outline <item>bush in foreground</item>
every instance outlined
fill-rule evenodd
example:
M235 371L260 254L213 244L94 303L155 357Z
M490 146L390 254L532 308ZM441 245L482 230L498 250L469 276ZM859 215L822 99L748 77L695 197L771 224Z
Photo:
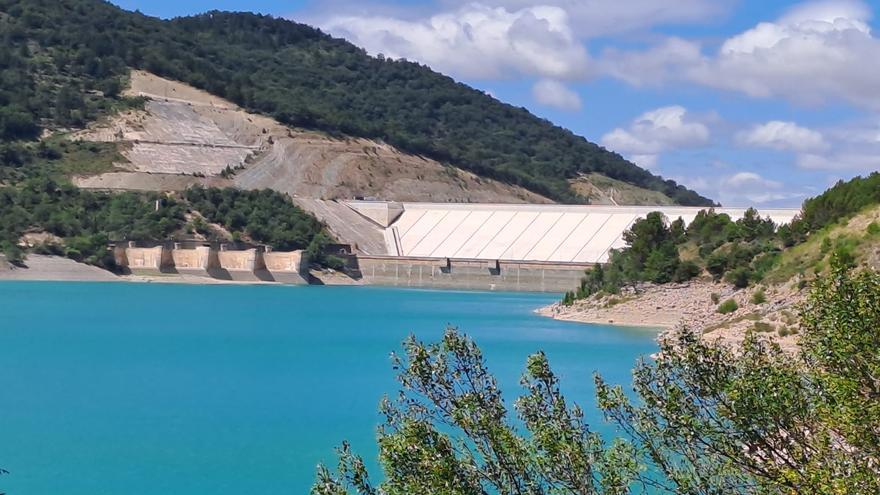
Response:
M608 441L592 431L584 421L582 409L566 400L543 352L529 357L522 380L523 392L515 403L516 420L512 419L493 375L488 371L479 348L467 337L450 328L440 343L425 344L411 337L404 344L405 356L393 358L401 388L397 399L384 399L381 409L385 419L378 432L379 456L385 480L374 486L361 459L344 442L337 472L320 465L312 495L377 494L618 494L636 492L704 494L753 493L867 494L880 492L880 385L875 377L880 376L880 275L869 271L854 275L836 262L832 274L818 281L801 316L802 346L798 356L790 356L751 333L737 350L708 344L686 329L662 341L657 360L641 360L634 369L633 399L622 389L596 377L598 403L608 420L617 425L624 437Z

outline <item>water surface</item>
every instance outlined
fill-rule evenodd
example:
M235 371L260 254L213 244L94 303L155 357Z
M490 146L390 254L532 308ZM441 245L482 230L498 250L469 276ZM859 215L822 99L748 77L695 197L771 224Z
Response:
M307 493L318 461L332 461L333 447L348 438L357 452L374 460L378 401L396 390L388 356L410 332L425 340L438 340L447 324L457 325L481 344L489 366L513 399L526 356L539 349L546 351L568 394L588 410L588 419L599 430L610 431L593 409L591 373L599 371L614 383L630 383L630 369L638 357L654 351L653 333L643 330L559 322L531 314L533 309L554 301L555 295L408 290L367 287L200 286L154 284L0 282L0 465L11 473L0 478L0 492L15 494L63 493L70 495L185 493L218 495Z

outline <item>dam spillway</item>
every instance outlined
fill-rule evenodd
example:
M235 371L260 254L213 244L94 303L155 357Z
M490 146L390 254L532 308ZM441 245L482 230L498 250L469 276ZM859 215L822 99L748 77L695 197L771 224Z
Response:
M585 269L608 261L611 251L625 247L624 233L639 219L657 210L670 222L681 218L688 226L704 208L665 206L596 206L572 205L405 203L374 201L329 201L294 198L297 204L319 217L342 242L351 244L358 256L360 270L366 283L399 286L504 290L565 291L576 287ZM768 217L778 224L787 224L799 213L799 209L766 209L758 211L762 217ZM744 215L748 208L715 208L715 212L727 214L735 221Z
M658 206L506 205L490 204L394 203L362 201L328 202L321 202L323 209L354 211L362 216L358 229L352 229L352 222L345 222L343 240L357 244L360 237L367 239L365 254L421 258L436 258L591 264L607 262L611 250L625 247L623 235L637 220L659 210L670 222L680 218L689 225L703 208ZM796 209L769 209L758 212L764 217L768 217L778 224L788 224L800 210ZM747 208L716 208L715 212L727 214L735 220L743 216ZM334 218L323 217L335 232L334 219L344 217L337 213ZM378 246L375 240L380 234L384 239L384 246Z

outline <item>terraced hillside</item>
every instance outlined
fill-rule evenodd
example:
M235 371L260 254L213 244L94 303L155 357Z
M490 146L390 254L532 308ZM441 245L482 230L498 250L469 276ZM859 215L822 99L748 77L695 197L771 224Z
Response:
M76 134L75 139L127 143L122 152L128 163L117 163L117 171L74 179L79 186L89 188L145 190L179 190L198 183L233 186L245 189L270 188L296 196L327 199L363 197L375 197L399 201L547 203L548 199L522 188L479 177L471 173L425 158L402 152L389 145L368 139L334 138L322 133L287 127L270 118L248 113L230 102L183 84L140 71L132 71L127 95L147 98L144 110L129 111L101 121L85 131Z

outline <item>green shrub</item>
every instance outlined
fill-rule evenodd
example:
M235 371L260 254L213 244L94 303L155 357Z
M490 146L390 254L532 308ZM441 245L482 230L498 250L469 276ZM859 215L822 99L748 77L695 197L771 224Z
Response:
M719 305L716 311L721 314L728 314L737 311L739 307L736 301L732 299L728 299Z
M825 237L822 241L820 248L820 252L823 254L826 254L830 252L833 246L832 241L829 237Z
M323 266L324 266L337 271L344 271L346 267L346 260L338 256L332 255L324 255L322 262Z
M727 273L725 280L733 285L737 288L743 288L748 287L752 276L751 270L745 267L739 267Z
M728 266L728 259L723 253L714 253L706 260L706 268L715 280L720 280L724 275Z
M37 245L33 248L33 252L37 254L53 256L65 256L65 247L57 243L51 242L47 242L45 243L41 243Z
M619 297L611 297L606 301L605 306L606 308L615 306L624 302L624 299L623 299Z
M700 267L692 261L684 261L678 265L673 276L673 281L678 283L690 280L702 273Z
M767 322L762 321L758 321L753 324L753 331L763 333L767 333L772 332L776 330L775 326Z
M856 251L860 242L856 239L844 236L842 236L836 240L833 252L833 254L845 267L855 267Z
M763 304L767 302L766 294L762 287L754 292L751 298L751 303L757 305Z
M2 241L0 244L0 251L4 255L7 262L14 265L22 265L24 258L24 253L14 242Z
M866 230L868 235L873 236L875 236L880 235L880 224L879 224L875 221L869 224Z
M752 262L753 275L752 280L756 282L762 280L766 274L775 266L780 258L780 251L772 251L757 256Z

